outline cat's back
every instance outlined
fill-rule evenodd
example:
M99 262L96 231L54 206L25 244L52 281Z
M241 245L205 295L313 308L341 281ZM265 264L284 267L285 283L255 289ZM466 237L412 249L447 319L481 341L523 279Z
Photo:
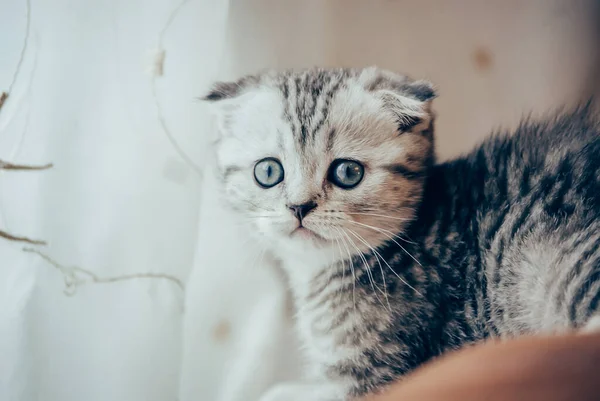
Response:
M590 201L598 202L600 198L600 118L592 112L592 107L589 105L570 112L565 112L539 119L525 119L513 133L500 133L492 135L464 160L473 177L480 178L471 183L473 191L480 191L480 206L496 209L523 202L525 198L534 198L539 201L552 200L555 207L569 201L577 203L585 201L587 206L591 206Z
M568 111L550 113L539 118L526 118L518 127L512 137L515 150L531 157L533 161L542 160L562 149L573 151L581 150L590 144L596 143L600 137L600 120L591 102L584 106Z
M468 159L472 167L480 173L478 225L483 267L486 274L486 292L490 299L486 318L491 322L492 330L499 334L520 334L524 332L545 331L581 326L599 306L600 295L600 132L598 120L591 112L590 106L552 118L525 122L511 135L496 135L485 142Z

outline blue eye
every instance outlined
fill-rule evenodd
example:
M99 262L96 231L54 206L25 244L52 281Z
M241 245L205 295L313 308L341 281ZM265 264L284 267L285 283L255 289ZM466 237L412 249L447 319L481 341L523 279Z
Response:
M254 177L256 181L261 187L266 188L270 188L278 184L283 181L284 175L284 171L283 167L279 161L274 158L266 158L259 161L255 164L254 171Z
M356 187L361 182L364 175L364 166L354 160L337 159L331 164L328 179L335 185L344 189L350 189Z

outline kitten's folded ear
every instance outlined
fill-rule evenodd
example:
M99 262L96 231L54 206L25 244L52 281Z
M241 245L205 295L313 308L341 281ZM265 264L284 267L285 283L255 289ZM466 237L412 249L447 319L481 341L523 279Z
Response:
M201 97L201 100L210 101L214 102L228 99L232 99L240 95L247 89L252 86L255 86L259 84L259 77L255 75L249 75L243 77L236 81L228 82L216 82L205 96Z
M201 97L201 100L208 101L213 101L211 102L232 98L236 96L240 93L241 89L237 82L216 82L205 96Z
M405 76L372 67L363 70L359 77L359 81L365 89L381 99L385 108L392 112L398 120L398 128L400 132L420 132L425 131L429 132L434 116L431 105L437 95L433 85L429 82L422 80L415 81Z
M226 82L218 82L214 84L207 94L199 99L212 103L210 109L216 119L219 136L228 135L230 129L232 116L239 107L242 95L248 92L248 88L258 85L259 81L259 77L250 75L242 78L236 81Z

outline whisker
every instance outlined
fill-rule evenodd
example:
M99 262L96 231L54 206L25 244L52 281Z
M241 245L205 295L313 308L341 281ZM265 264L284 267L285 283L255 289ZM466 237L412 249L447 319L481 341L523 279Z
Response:
M415 288L411 285L394 270L385 259L381 255L377 250L371 247L370 247L367 242L367 246L368 246L376 253L387 266L396 276L399 279L406 285L413 290L419 295L422 296L422 294ZM352 232L351 230L348 231Z
M423 267L421 263L412 255L400 244L396 241L395 241L393 237L386 233L386 231L389 232L388 230L380 229L366 225L362 223L357 222L353 221L349 221L352 223L365 226L366 227L373 229L383 234L387 237L397 245L408 255L418 264L422 267Z
M235 192L234 195L238 195L242 199L237 199L240 201L256 209L268 212L275 212L275 209L272 209L266 208L251 201L243 198L244 194L240 192Z
M352 256L348 246L343 236L339 237L345 248L348 255L348 259L350 263L351 272L353 277L353 293L352 291L353 298L353 302L354 310L356 310L356 298L355 294L356 290L356 282L357 278L355 272L354 264ZM343 235L343 233L341 229L337 227L332 227L337 230L339 233Z
M415 245L416 245L416 243L412 241L410 241L402 237L398 234L395 234L391 231L378 227L376 227L366 224L351 220L348 220L352 223L360 225L383 233L387 233L398 239L410 244Z
M381 300L377 294L376 287L374 283L373 276L367 261L363 253L354 242L347 233L343 229L343 233L347 236L346 237L349 241L354 247L357 251L362 260L366 270L373 293L380 303L383 305L383 301ZM381 291L377 286L377 290Z
M342 255L342 252L339 239L336 237L334 237L336 244L340 253L340 261L342 265L342 283L346 284L345 283L345 280L346 266L344 258Z
M392 216L386 215L388 214L383 214L381 208L369 207L360 207L362 208L354 209L354 212L359 213L371 213L386 217L393 217L397 219L407 219L404 217ZM415 212L414 208L406 207L395 207L393 212L405 212L411 215Z
M351 215L364 215L378 217L402 221L408 221L412 219L410 219L397 217L379 214L373 213L353 212L345 212L346 214Z
M329 286L335 273L335 270L333 269L328 269L329 271L326 287L330 287ZM330 264L330 266L333 266L335 262L335 252L333 248L332 249L332 260Z
M331 248L332 253L331 258L332 256L331 266L335 266L336 262L336 259L335 250L332 246ZM334 271L334 269L331 270Z
M387 286L384 273L383 268L379 259L381 258L384 262L386 262L380 254L362 237L357 233L353 232L353 231L348 229L348 233L349 232L357 238L367 246L375 256L380 269L382 275L382 279L384 290L384 296L388 305L390 312L392 311L391 304L390 306L387 290Z
M261 247L252 259L252 261L249 266L253 269L260 266L261 263L266 252L266 248L262 247Z
M249 219L266 218L272 218L283 217L280 215L252 215L248 216L243 216L243 218Z

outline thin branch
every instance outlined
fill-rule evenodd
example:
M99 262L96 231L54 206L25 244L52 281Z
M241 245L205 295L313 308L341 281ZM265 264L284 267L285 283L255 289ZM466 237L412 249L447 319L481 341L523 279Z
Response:
M1 109L12 90L16 82L21 70L22 65L24 61L29 41L30 36L31 16L31 0L25 0L26 12L26 21L25 34L21 50L15 71L12 78L8 88L6 92L3 91L0 95L0 109Z
M18 165L7 162L0 160L0 170L12 170L17 171L30 170L43 170L51 168L53 164L49 164L41 166L22 165ZM41 240L33 240L29 238L16 236L4 231L0 230L0 237L11 241L22 242L28 243L34 245L46 245L46 242ZM2 211L0 208L0 216L4 217ZM1 207L1 201L0 204Z
M164 71L164 64L166 52L164 48L164 39L170 27L180 12L191 0L182 0L171 12L165 24L159 33L157 54L155 55L154 72L151 81L151 88L153 98L157 112L157 117L162 130L164 134L167 138L173 149L186 164L202 179L203 173L201 169L183 149L169 128L163 113L163 110L158 97L156 80L158 76L162 76Z
M4 103L8 97L9 96L7 92L2 92L0 95L0 110L4 104Z
M16 82L21 71L21 68L23 64L29 43L31 27L31 0L25 0L26 14L26 21L25 34L22 47L14 74L7 90L8 94L10 94Z
M15 164L1 160L0 161L0 170L44 170L49 169L53 167L53 164L51 163L44 165L39 166L25 165L21 165Z
M41 240L35 240L25 237L21 237L10 234L4 231L0 230L0 237L11 241L28 243L34 245L46 245L46 242Z
M65 286L64 293L69 296L75 295L78 287L90 282L98 284L104 284L137 279L164 279L172 282L178 286L183 292L185 288L181 280L174 276L162 273L141 273L131 274L109 277L100 277L91 271L75 266L65 266L58 263L47 255L36 249L32 248L23 248L24 252L32 253L36 254L53 266L63 274Z
M25 123L23 128L17 136L11 150L5 155L11 162L19 151L23 144L29 127L31 114L31 106L29 103L25 117ZM38 60L38 45L35 48L33 63L27 85L27 96L31 98L32 87L35 74L37 70ZM3 193L4 189L2 184L0 184L0 222L5 222L7 221L4 209ZM0 168L0 179L4 173L4 169ZM0 160L0 164L6 165L7 163ZM10 94L5 93L5 99ZM51 167L51 165L47 165L47 167Z

